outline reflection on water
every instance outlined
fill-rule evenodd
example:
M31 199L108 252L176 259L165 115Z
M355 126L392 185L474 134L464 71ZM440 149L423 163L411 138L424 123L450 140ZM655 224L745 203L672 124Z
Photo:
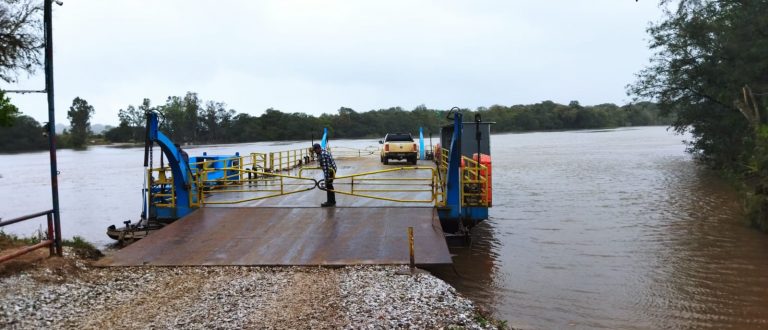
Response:
M670 134L662 126L630 129L495 135L493 139L494 206L489 220L475 228L472 247L453 247L455 267L435 270L438 275L515 327L530 328L760 328L768 327L768 236L745 227L736 194L713 174L697 166L684 152L683 137ZM110 242L103 233L106 226L138 217L141 204L142 148L120 149L97 147L81 152L66 150L59 152L63 231L65 236L80 235L101 245ZM0 216L9 218L45 209L50 205L47 153L0 156ZM306 146L308 142L300 144L263 143L189 148L191 154L286 150ZM336 141L336 145L362 148L377 144L374 140ZM16 233L28 235L42 224L30 223L6 228Z
M768 327L768 237L745 226L736 194L716 176L695 164L684 152L682 137L673 135L660 127L633 129L497 135L493 139L494 181L494 206L489 220L475 230L472 248L452 248L457 274L450 270L439 270L437 274L514 326L525 328L691 328Z

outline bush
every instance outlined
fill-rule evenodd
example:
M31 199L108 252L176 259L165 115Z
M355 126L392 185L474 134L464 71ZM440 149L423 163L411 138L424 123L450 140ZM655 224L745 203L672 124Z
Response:
M100 250L97 249L92 243L88 242L80 236L75 236L70 240L66 239L62 241L62 246L72 247L74 252L77 256L81 258L92 259L97 259L103 256Z

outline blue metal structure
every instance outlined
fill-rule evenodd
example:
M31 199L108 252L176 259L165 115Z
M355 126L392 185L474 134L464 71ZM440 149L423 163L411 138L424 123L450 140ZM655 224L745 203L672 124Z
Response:
M480 222L487 219L489 214L487 206L463 206L461 199L462 188L461 179L462 154L463 128L463 115L456 110L449 119L453 119L452 135L450 140L448 161L444 188L446 191L445 206L437 208L443 230L447 233L466 233L468 229Z
M162 221L171 221L181 218L194 211L197 207L200 190L197 186L199 182L195 180L205 165L205 173L203 190L212 188L207 185L213 185L220 180L225 181L239 176L239 171L232 169L239 167L240 154L230 155L209 155L204 152L202 156L189 157L184 151L167 136L158 130L159 124L157 113L149 112L147 116L147 148L144 152L149 152L152 144L157 143L166 159L171 170L173 190L169 184L157 183L147 188L148 195L145 195L144 204L143 218L148 219L152 218ZM173 199L168 196L170 190L174 192Z
M419 156L420 160L424 160L425 158L425 147L423 131L423 127L420 127L419 130L419 137L420 141Z
M197 209L200 196L209 187L198 187L197 175L204 172L206 176L203 180L208 183L240 175L238 171L232 169L239 166L239 154L231 155L212 156L205 153L201 156L190 157L167 136L158 130L159 125L157 113L147 113L147 137L148 149L153 143L157 143L166 159L174 180L170 183L156 183L147 188L149 200L145 199L145 207L144 218L164 221L180 219ZM449 118L453 120L453 125L444 127L446 134L451 134L448 150L448 159L444 178L442 178L445 195L444 202L437 209L441 224L446 233L456 234L467 233L472 226L488 218L488 206L463 203L463 190L467 190L467 183L463 182L462 153L462 143L471 143L474 137L463 134L464 127L463 116L460 112L454 110ZM320 145L326 149L328 131L326 127ZM424 153L423 129L420 129L421 148L422 158ZM173 184L173 201L169 196ZM206 171L202 171L205 161Z
M321 141L321 147L322 149L326 149L327 143L328 129L326 128L324 128L324 132Z
M163 218L180 218L192 212L194 209L190 207L190 191L193 187L191 172L189 165L189 161L178 147L172 142L170 138L158 130L158 118L156 113L150 112L148 115L148 140L153 143L156 142L167 159L172 172L174 189L176 193L176 207L171 209L157 209L157 216Z

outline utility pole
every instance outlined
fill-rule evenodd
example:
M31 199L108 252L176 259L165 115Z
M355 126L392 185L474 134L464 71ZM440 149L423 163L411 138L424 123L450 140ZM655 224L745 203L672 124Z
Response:
M55 117L54 94L53 59L52 10L52 5L55 0L44 0L44 28L45 50L44 68L45 74L45 89L47 94L48 110L48 132L50 159L51 186L55 233L55 247L57 255L62 256L60 216L59 197L58 190L56 146ZM61 5L61 1L56 1L57 4Z

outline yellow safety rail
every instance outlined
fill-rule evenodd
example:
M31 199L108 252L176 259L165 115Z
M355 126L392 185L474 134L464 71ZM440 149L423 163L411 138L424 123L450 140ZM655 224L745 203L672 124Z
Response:
M438 197L437 189L438 185L436 170L432 167L415 166L413 167L403 167L353 174L349 175L337 176L334 181L334 191L340 194L389 201L395 202L416 203L437 203ZM378 193L387 194L404 193L408 194L415 193L429 193L429 199L413 199L372 195L371 193ZM398 175L404 172L428 172L428 176L420 177L402 177ZM350 190L341 190L335 187L350 185ZM393 187L401 187L396 189L389 188L383 189L382 186Z
M337 147L328 148L334 158L355 158L370 157L377 156L380 150L376 147L367 147L363 149L343 147Z
M155 188L160 193L153 193L151 194L153 198L161 198L162 202L156 202L152 201L153 205L161 207L175 207L176 203L176 195L175 188L173 184L173 180L172 173L169 167L164 167L160 168L148 169L147 181L147 185L150 189ZM153 172L157 172L157 176L153 176ZM156 190L154 189L150 191Z
M448 161L449 157L449 150L445 148L441 148L440 151L440 155L436 155L436 162L439 168L441 168L445 170L447 170Z
M314 161L315 155L309 148L303 148L301 149L296 149L292 150L275 152L269 153L270 166L269 169L274 172L293 169L303 164Z
M268 169L269 154L265 153L251 153L250 156L251 156L250 169L252 170L256 170L260 169L263 171L267 169Z
M287 195L313 190L316 186L316 181L312 178L306 178L290 175L285 175L260 171L256 171L234 167L215 170L237 171L244 175L250 174L255 178L246 180L249 184L245 185L234 186L228 185L226 181L208 181L198 180L198 186L211 188L205 193L201 193L199 197L201 205L226 204L234 204ZM252 194L267 193L266 195L262 195L230 200L217 199L213 200L207 200L210 196L233 193L244 194ZM297 186L302 187L299 189L289 189Z
M219 159L211 159L198 162L190 163L189 166L192 173L197 176L203 176L203 181L208 181L207 174L212 171L219 170L222 168L227 167L227 163L230 161L240 169L249 164L243 161L248 158L241 156L238 157L234 157ZM227 181L232 181L233 178L237 178L236 182L242 179L241 172L228 175L223 179ZM220 168L216 168L217 163L221 163Z
M247 157L242 156L223 159L212 159L189 164L191 179L199 189L190 189L189 192L190 207L197 207L201 206L200 202L202 190L215 189L221 185L214 185L205 186L201 183L206 183L217 182L223 184L239 183L245 181L241 171L237 171L233 174L230 174L216 180L208 180L208 172L221 170L229 161L239 169L253 167L253 159L259 161L264 158L255 157L251 155ZM152 198L149 204L159 207L176 207L176 193L173 181L172 170L167 166L164 167L149 169L147 178L150 191L160 191L151 194ZM216 168L216 163L221 163L220 168Z
M276 174L275 171L292 169L305 164L306 157L315 160L309 149L297 149L288 151L268 153L252 153L246 156L215 160L209 160L190 164L194 189L190 189L190 206L195 207L216 204L234 204L299 193L315 189L318 183L314 178L305 176L305 171L318 171L319 167L300 167L297 175ZM414 203L432 203L436 206L444 205L445 197L445 174L447 170L448 151L443 149L440 155L436 155L437 168L425 166L398 167L368 172L337 176L334 181L335 191L340 194L395 202ZM487 167L467 157L463 157L465 165L462 169L461 178L462 191L461 200L463 206L489 206L486 193L489 184ZM148 177L150 187L159 192L153 194L152 204L159 207L174 207L177 200L170 168L164 167L150 170ZM216 179L209 179L209 172L222 171L227 175ZM233 198L224 198L229 194L238 194ZM359 151L360 155L366 156L364 151ZM229 161L233 166L225 166ZM409 176L406 172L416 174Z
M462 182L461 197L462 206L483 206L488 207L489 205L487 192L489 191L489 181L487 177L488 171L486 166L473 159L466 157L462 157L464 161L464 166L461 175Z
M460 200L462 206L490 206L487 193L490 188L490 181L488 177L489 170L486 166L471 158L462 155L463 168L462 166L460 176L461 195ZM448 162L449 156L449 150L442 148L439 156L437 155L436 162L438 167L442 199L441 203L446 200L446 194L447 192L445 188Z
M299 169L298 176L302 178L303 178L303 172L309 170L315 170L319 171L323 170L319 167L303 167Z

